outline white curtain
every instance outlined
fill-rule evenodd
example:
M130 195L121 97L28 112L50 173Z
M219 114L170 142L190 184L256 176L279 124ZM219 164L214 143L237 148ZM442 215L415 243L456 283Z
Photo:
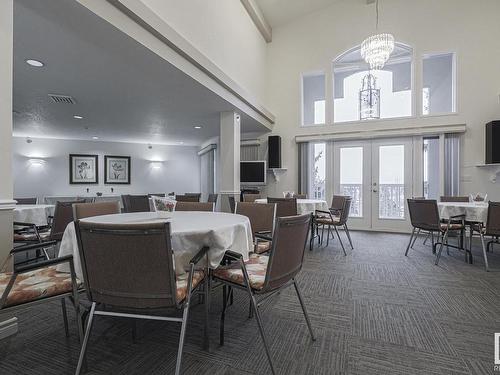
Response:
M305 194L309 196L310 174L310 145L308 141L303 143L298 143L298 193Z
M215 193L215 155L216 149L212 149L206 152L205 152L200 155L200 169L201 177L200 175L201 187L202 201L207 201L209 194Z
M254 161L259 160L259 145L242 145L240 148L240 160L243 161Z
M460 134L445 134L444 143L444 194L447 196L455 196L459 195L459 185L460 155Z

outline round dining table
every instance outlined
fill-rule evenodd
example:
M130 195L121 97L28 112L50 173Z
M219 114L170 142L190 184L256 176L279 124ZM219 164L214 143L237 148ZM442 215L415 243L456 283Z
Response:
M487 221L488 203L484 202L439 202L438 206L440 218L444 219L448 219L453 216L460 215L465 215L465 220L471 222L481 223L486 224Z
M46 204L27 204L25 205L16 205L13 211L13 221L17 222L28 223L34 224L38 226L46 226L48 223L48 216L53 215L54 211L54 205Z
M178 211L169 213L146 212L114 214L91 217L80 220L84 222L111 224L140 224L158 222L171 222L171 240L175 269L178 276L185 274L189 267L189 262L203 246L208 246L208 266L213 269L217 268L227 250L242 254L244 261L248 259L249 252L253 251L253 238L249 219L245 216L219 212ZM59 249L59 256L73 255L76 276L83 281L82 269L76 234L75 226L72 221L65 229ZM58 272L69 272L68 264L58 265ZM165 213L169 217L163 217Z
M297 211L299 215L315 213L315 210L323 210L328 211L329 209L327 202L325 200L315 199L297 199ZM267 203L267 198L255 199L255 203Z

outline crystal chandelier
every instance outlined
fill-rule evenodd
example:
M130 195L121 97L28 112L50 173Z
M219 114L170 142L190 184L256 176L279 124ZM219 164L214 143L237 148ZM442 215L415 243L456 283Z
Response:
M378 70L382 69L389 58L394 49L394 38L392 34L384 33L373 35L364 40L361 45L361 56L370 66L370 70ZM376 2L376 28L378 31L378 20L379 16L378 5L378 0Z

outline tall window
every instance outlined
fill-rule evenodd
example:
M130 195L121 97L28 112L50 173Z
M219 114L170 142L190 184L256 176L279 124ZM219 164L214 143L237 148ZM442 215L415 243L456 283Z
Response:
M362 59L359 47L347 52L335 60L333 64L334 88L334 122L360 121L376 119L383 119L412 116L412 49L404 44L396 43L394 52L382 70L370 71L367 63Z
M325 73L315 73L313 74L306 74L302 76L302 126L325 124L326 120L325 111Z
M313 145L313 151L312 180L312 197L315 199L325 199L326 181L326 143L317 143Z
M455 53L444 53L440 54L424 55L423 60L423 87L422 114L427 115L448 113L452 113L456 111L455 104Z
M363 184L363 147L342 147L340 150L340 190L342 195L351 196L352 198L350 212L350 216L357 217L363 217L363 204L362 200Z

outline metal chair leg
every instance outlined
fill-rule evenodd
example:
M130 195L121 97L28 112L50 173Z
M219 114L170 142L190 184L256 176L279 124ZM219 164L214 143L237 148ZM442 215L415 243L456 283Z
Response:
M207 267L205 282L205 288L204 292L205 292L204 298L205 302L205 311L204 334L204 346L205 350L210 351L209 326L210 301L210 294L211 286L209 270Z
M184 305L183 317L180 335L179 342L177 357L175 375L179 375L180 373L182 357L184 341L187 323L188 323L188 317L189 307L190 301L188 300L187 299L185 307Z
M228 306L229 294L228 292L227 294L227 286L223 284L223 308L221 314L220 320L219 341L220 345L223 346L224 344L224 330L225 314Z
M298 285L295 279L293 279L294 286L297 294L297 296L301 305L302 310L312 339L314 341L316 340L311 323L310 322L308 314L300 292L299 289Z
M344 224L344 228L350 244L352 250L354 249L352 241L350 234L350 232L348 228L347 224Z
M415 228L413 228L412 231L409 242L406 249L405 254L405 256L407 256L413 240L413 238L415 234Z
M79 375L81 373L81 369L86 352L87 345L90 333L92 326L94 315L96 304L97 303L93 302L91 308L84 337L81 350L80 353L77 368L75 374L75 375Z
M420 227L417 231L416 235L415 235L412 243L410 247L413 249L413 248L418 236L419 236L421 230Z
M336 226L334 226L335 231L339 240L339 242L341 246L345 256L348 254L346 252L344 246L339 234L338 230Z
M441 243L440 242L440 247L436 258L435 265L438 265L440 257L441 257L442 250L444 245L444 243L446 243L448 239L448 231L445 231L447 232L443 235L443 239Z
M484 237L482 233L480 233L481 240L482 244L483 255L485 264L485 268L488 273L489 269L489 268L487 256L484 241Z
M329 244L329 241L331 228L329 224L328 226L327 235L327 241L326 245L328 248Z
M66 302L64 298L62 298L61 301L62 314L63 316L64 326L66 337L69 337L68 319L67 315Z

